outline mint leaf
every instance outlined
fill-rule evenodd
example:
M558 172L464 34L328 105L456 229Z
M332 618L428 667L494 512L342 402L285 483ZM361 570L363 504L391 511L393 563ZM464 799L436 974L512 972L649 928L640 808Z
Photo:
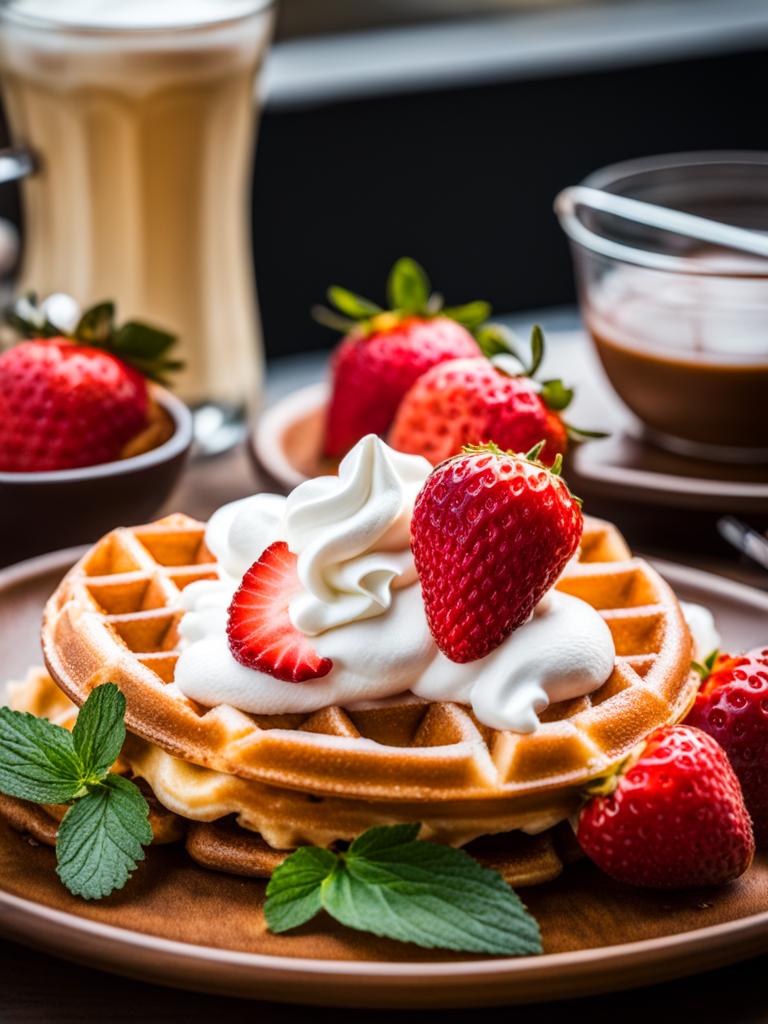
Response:
M124 886L138 862L144 859L143 845L151 843L152 832L148 819L149 808L142 794L132 782L117 775L110 775L70 808L59 827L56 846L59 878L71 892L87 899L99 899Z
M408 823L391 826L375 826L370 828L351 843L346 857L368 857L372 856L386 857L397 856L397 852L404 846L416 841L421 827L419 823ZM433 844L427 848L432 849Z
M297 850L274 871L266 890L265 914L269 927L275 934L297 927L314 917L322 907L321 885L333 872L338 863L337 855L327 850L315 847L305 847Z
M404 256L395 263L390 273L387 284L387 294L389 303L392 309L410 313L421 313L425 312L430 295L431 286L425 271L415 260Z
M446 307L441 311L443 315L456 321L471 331L476 329L487 320L491 313L491 305L487 302L478 300L460 306Z
M342 313L354 320L367 319L383 311L380 306L340 286L330 286L327 291L327 296L330 302Z
M309 920L321 907L346 926L423 946L498 955L522 955L542 952L539 927L514 892L495 871L481 867L464 851L417 840L419 824L373 827L356 840L345 853L337 854L306 847L291 855L275 873L267 889L265 912L270 929L283 931Z
M0 710L0 791L11 796L40 803L62 803L72 799L83 789L83 778L79 759L75 750L72 736L66 729L31 714L14 711L3 706Z
M72 734L74 749L80 759L83 775L89 782L99 781L107 774L119 755L125 739L125 728L124 719L126 704L125 697L115 684L107 683L94 689L80 710Z

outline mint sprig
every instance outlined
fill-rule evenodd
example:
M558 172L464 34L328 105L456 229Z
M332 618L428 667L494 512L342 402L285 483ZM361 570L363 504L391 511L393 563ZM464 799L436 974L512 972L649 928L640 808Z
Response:
M278 934L310 921L322 908L345 926L425 947L505 956L538 954L542 951L540 931L536 922L513 891L495 871L482 867L463 851L417 839L419 824L372 827L340 854L309 846L296 851L275 871L268 885L264 911L269 928Z
M122 887L144 855L142 847L152 841L148 804L133 782L110 772L125 740L125 697L115 684L108 683L94 689L81 708L72 733L42 718L0 707L0 792L32 802L46 804L71 803L58 829L56 848L59 877L71 892L87 899L98 899Z

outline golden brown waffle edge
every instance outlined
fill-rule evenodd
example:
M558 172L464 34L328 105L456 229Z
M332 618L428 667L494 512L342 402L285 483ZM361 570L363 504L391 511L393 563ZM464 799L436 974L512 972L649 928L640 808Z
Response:
M79 705L94 687L108 680L118 684L126 696L128 729L177 758L228 774L302 792L375 801L433 803L526 798L542 805L610 769L655 727L681 718L697 685L690 673L691 640L676 597L654 569L641 559L632 558L621 536L611 524L587 518L579 563L570 567L557 587L592 604L603 616L613 635L618 657L610 679L592 696L553 705L542 715L542 726L530 736L494 731L479 724L467 708L453 703L429 703L407 696L353 711L333 707L308 715L252 716L225 705L208 710L185 697L172 681L178 642L178 592L190 581L215 577L216 565L204 542L204 525L180 514L146 526L115 530L96 544L66 576L46 606L42 635L45 660L56 683Z

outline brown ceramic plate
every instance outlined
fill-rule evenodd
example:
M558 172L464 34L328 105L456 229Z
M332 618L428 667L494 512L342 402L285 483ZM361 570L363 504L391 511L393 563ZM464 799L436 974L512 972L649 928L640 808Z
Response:
M290 935L273 936L266 932L260 908L265 883L211 872L194 866L180 849L154 848L125 890L99 903L87 903L70 896L55 879L53 854L0 825L0 931L8 937L92 966L151 981L193 989L282 1001L351 1006L431 1007L502 1004L570 997L658 982L724 965L768 950L768 858L761 856L744 878L724 889L678 893L643 892L613 883L585 862L570 866L558 881L523 893L542 926L546 954L538 958L484 959L431 952L349 931L322 917ZM17 676L40 659L37 635L43 601L78 553L71 549L29 561L0 573L0 677ZM726 580L677 566L659 566L682 597L708 604L715 613L726 643L741 648L766 641L768 596Z

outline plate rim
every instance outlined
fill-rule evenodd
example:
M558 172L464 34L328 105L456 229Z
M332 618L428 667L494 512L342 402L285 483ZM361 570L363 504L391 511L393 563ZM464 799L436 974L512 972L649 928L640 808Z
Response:
M548 974L560 968L576 968L593 962L598 956L604 968L608 961L620 962L648 954L670 953L670 948L707 945L709 940L734 933L738 936L755 931L768 937L768 910L729 921L668 935L607 946L532 956L474 960L402 962L398 961L356 961L320 958L292 957L255 953L179 941L112 925L53 908L0 890L0 909L15 910L40 922L48 923L98 939L110 940L120 947L140 948L145 952L162 953L177 960L214 962L219 966L263 968L286 975L313 974L329 979L357 977L375 980L418 978L422 980L443 980L447 977Z
M677 953L702 951L712 948L726 953L739 942L761 939L768 949L768 910L695 929L620 944L525 957L443 961L358 961L284 956L235 950L170 939L94 920L0 890L0 930L10 938L40 946L58 955L65 955L58 943L40 939L40 927L54 927L56 936L76 935L103 942L108 968L120 972L122 952L159 955L158 968L166 961L176 983L182 974L190 985L187 972L197 964L208 964L220 972L250 970L249 978L255 983L269 979L282 981L301 976L320 980L324 988L345 981L364 983L386 980L405 982L487 979L534 982L551 976L573 973L599 962L603 971L614 966L652 964ZM651 563L673 584L713 591L768 612L768 594L729 578L673 562L652 558ZM87 545L50 552L0 569L0 591L73 563L87 549Z

